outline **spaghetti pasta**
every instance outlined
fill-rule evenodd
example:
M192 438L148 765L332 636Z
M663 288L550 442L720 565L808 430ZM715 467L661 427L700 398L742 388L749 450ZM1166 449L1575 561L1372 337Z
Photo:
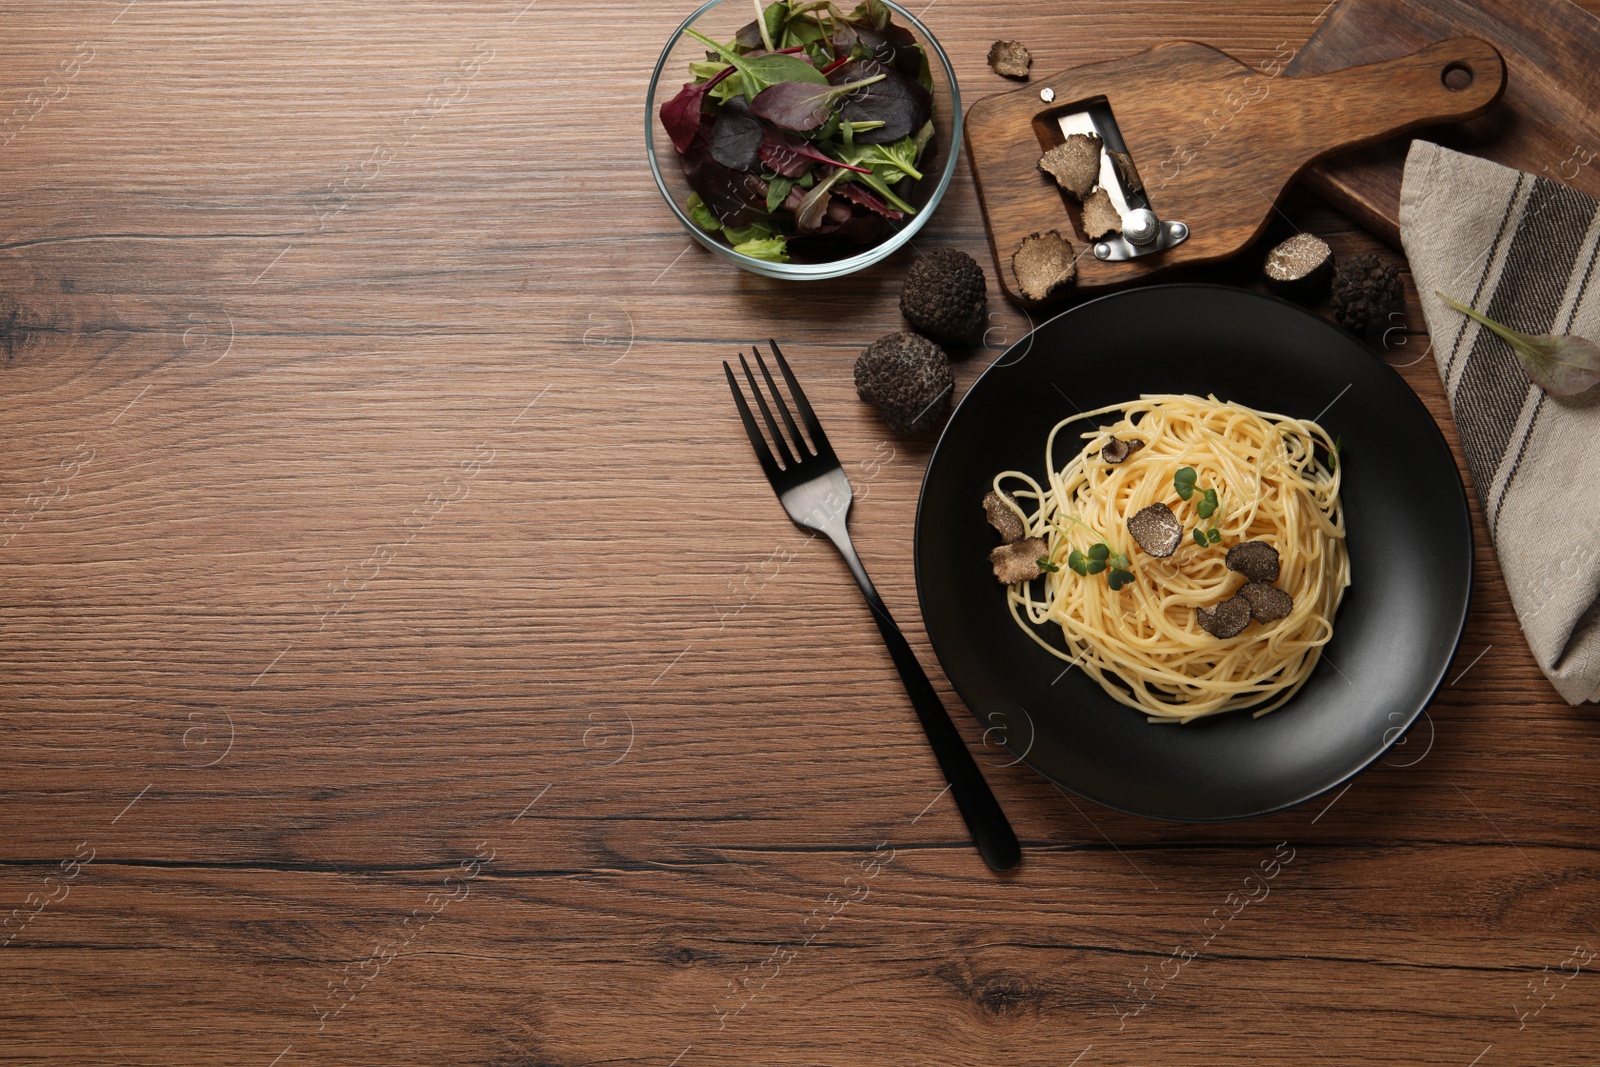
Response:
M1115 699L1159 721L1184 721L1253 706L1258 716L1281 706L1305 683L1333 632L1333 619L1350 579L1337 463L1317 458L1317 446L1332 454L1336 444L1319 424L1193 395L1149 395L1064 419L1052 429L1046 443L1047 487L1020 471L1001 472L992 484L1024 522L1028 535L1045 538L1056 571L1007 587L1008 604L1019 626L1049 652L1082 668ZM1237 593L1245 579L1225 566L1225 550L1244 541L1263 541L1276 549L1282 566L1276 584L1293 598L1287 617L1249 627L1231 637L1216 638L1198 625L1196 609L1214 607ZM1170 558L1144 554L1128 530L1127 518L1157 502L1167 504L1186 530L1185 538ZM1128 560L1135 579L1116 590L1100 576L1079 574L1066 565L1070 554L1101 541ZM1114 415L1116 420L1081 434L1086 446L1059 471L1051 463L1057 435L1074 422ZM1209 519L1200 519L1199 492L1184 500L1174 487L1174 473L1192 467L1199 485L1215 488L1218 511ZM1113 438L1144 443L1119 464L1103 461L1100 450ZM1059 626L1067 650L1056 648L1036 628L1052 623ZM1186 531L1214 525L1220 536L1202 547Z

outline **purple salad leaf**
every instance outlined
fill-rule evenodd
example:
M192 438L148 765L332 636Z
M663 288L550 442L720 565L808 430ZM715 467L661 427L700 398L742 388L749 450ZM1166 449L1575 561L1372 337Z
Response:
M848 103L852 94L869 91L872 86L890 77L893 72L886 69L857 80L819 85L800 82L788 82L771 85L758 94L750 103L750 110L758 117L782 129L800 132L812 130L824 125L832 116L842 98Z
M699 128L703 103L707 92L736 70L730 65L703 83L686 83L680 93L662 104L660 111L661 121L679 154L687 152Z
M742 96L735 96L724 102L714 121L709 148L712 158L724 166L737 170L751 170L756 163L765 135L763 124L752 115Z
M805 139L794 134L767 128L759 154L759 159L776 173L786 177L797 178L802 176L809 168L812 161L821 162L835 168L840 167L860 173L871 173L869 168L844 163L826 156Z
M891 230L888 220L874 213L865 211L856 211L840 221L837 229L833 231L833 236L861 245L874 244L884 239Z
M861 26L841 21L832 39L836 55L859 59L871 59L884 62L908 77L916 78L924 64L924 55L913 34L906 28L892 23L882 30L869 26Z
M712 158L709 148L715 121L707 115L689 148L679 159L688 183L723 226L738 229L766 219L768 215L766 209L767 183L756 174L727 167Z
M881 121L885 125L855 136L855 142L863 144L888 144L919 131L931 119L933 103L931 94L919 84L877 60L863 59L845 64L828 74L829 80L842 86L872 79L881 74L882 78L852 90L845 98L839 112L841 119L855 123Z
M859 205L891 221L902 221L905 217L904 213L891 207L875 193L858 183L849 181L840 183L835 190L838 195Z

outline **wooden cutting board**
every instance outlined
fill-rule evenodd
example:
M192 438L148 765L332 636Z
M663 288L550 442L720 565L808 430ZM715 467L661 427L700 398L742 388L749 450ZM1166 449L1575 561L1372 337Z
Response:
M1380 62L1347 64L1344 69L1312 76L1272 78L1203 43L1170 41L1133 56L1072 68L975 102L967 111L966 142L1002 289L1010 299L1029 304L1013 269L1012 255L1030 233L1056 229L1079 249L1076 282L1055 297L1139 281L1176 266L1217 261L1236 254L1262 233L1281 193L1312 161L1351 146L1377 143L1405 131L1480 115L1492 106L1504 88L1505 69L1499 53L1482 39L1468 35L1438 42ZM1083 254L1091 244L1078 208L1038 166L1040 154L1065 140L1057 119L1101 104L1107 104L1159 217L1187 225L1189 239L1158 253L1119 261Z
M1404 159L1411 137L1420 137L1556 180L1600 197L1600 20L1567 0L1341 0L1286 69L1293 75L1312 75L1393 58L1441 40L1467 35L1483 38L1498 47L1507 67L1507 85L1501 100L1481 117L1333 156L1314 165L1303 178L1309 186L1389 243L1399 247L1399 195Z

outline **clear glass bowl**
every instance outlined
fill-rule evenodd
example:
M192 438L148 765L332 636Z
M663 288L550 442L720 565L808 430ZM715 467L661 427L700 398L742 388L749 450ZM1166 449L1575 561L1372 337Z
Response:
M959 155L962 135L961 101L955 75L939 42L915 16L891 0L883 0L896 23L907 28L927 53L932 81L934 137L920 168L924 176L904 199L919 210L897 231L881 242L841 259L810 263L777 263L744 255L696 225L686 213L685 205L691 190L682 172L677 152L660 121L659 108L692 80L688 63L705 58L705 47L682 32L689 27L716 41L731 41L739 29L753 20L756 11L750 0L711 0L688 17L668 41L653 72L646 101L645 138L652 173L665 200L689 234L707 248L748 271L775 278L818 280L838 277L861 270L893 254L927 223L951 182Z

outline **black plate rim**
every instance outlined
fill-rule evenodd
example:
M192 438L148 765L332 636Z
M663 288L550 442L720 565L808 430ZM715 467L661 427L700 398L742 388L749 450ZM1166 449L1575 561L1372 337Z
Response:
M995 369L1010 365L1011 354L1058 321L1089 306L1154 291L1191 290L1215 290L1285 306L1345 335L1355 345L1371 352L1365 341L1338 324L1317 316L1301 305L1274 295L1217 283L1181 282L1140 286L1109 293L1080 302L1039 324L994 359L972 383L947 419L925 467L913 526L913 570L919 610L927 637L942 672L974 720L985 726L958 680L950 674L926 607L923 532L928 484L951 429L966 404ZM1457 465L1454 478L1463 520L1466 572L1449 655L1443 658L1427 693L1394 736L1366 760L1327 785L1319 785L1296 798L1258 810L1231 815L1182 817L1162 812L1145 811L1098 796L1059 780L1007 745L1007 750L1042 778L1069 793L1115 811L1160 822L1180 824L1220 824L1246 821L1294 809L1349 783L1381 759L1407 735L1434 700L1462 644L1476 576L1476 540L1467 492ZM1392 365L1372 354L1373 361L1387 371L1415 404L1445 451L1454 461L1455 455L1441 427L1416 392Z

